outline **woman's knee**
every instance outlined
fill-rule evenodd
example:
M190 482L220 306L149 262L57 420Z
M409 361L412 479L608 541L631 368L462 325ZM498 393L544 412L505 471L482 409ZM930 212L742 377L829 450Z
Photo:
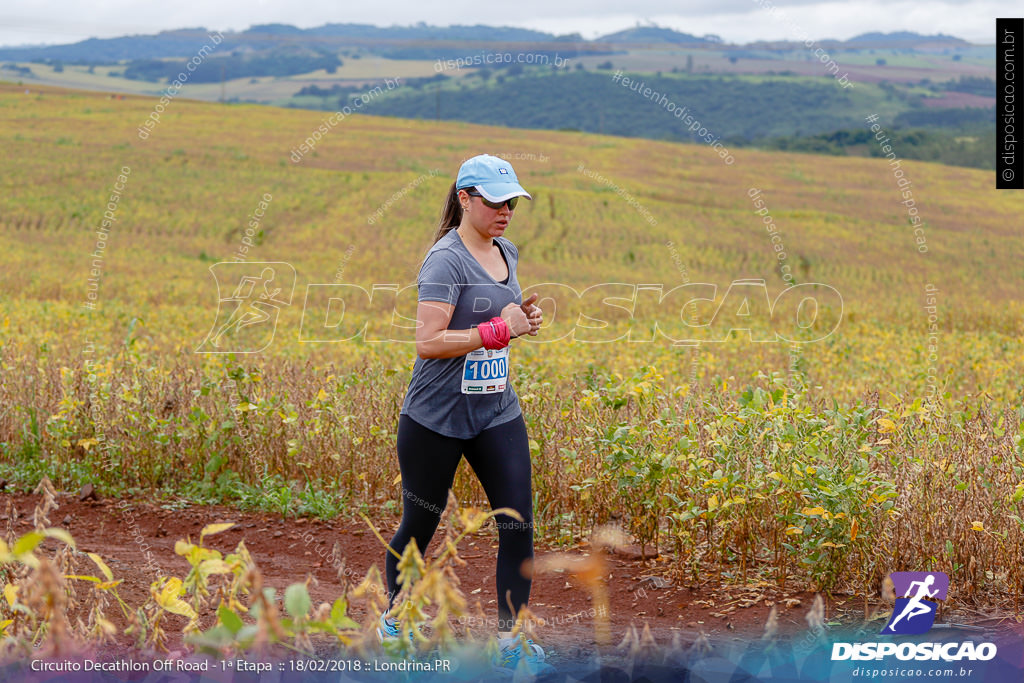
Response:
M499 536L499 540L504 537L511 538L533 538L533 522L532 515L521 515L522 519L520 520L507 515L499 515L495 517L495 524L497 528Z
M397 547L398 544L406 544L410 541L415 540L418 548L421 553L425 550L425 546L429 543L435 533L440 521L440 516L417 514L416 515L404 516L401 524L390 545L400 554L404 551L404 547Z
M403 519L407 516L419 518L427 516L439 521L447 502L448 487L445 487L443 496L436 491L430 495L420 495L408 489L403 487L402 491L403 505Z

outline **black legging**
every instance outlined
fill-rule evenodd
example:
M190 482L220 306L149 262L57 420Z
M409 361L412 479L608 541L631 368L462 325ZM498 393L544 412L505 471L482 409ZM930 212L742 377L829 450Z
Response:
M519 522L504 514L495 516L499 534L496 577L498 600L498 631L512 631L517 611L528 601L532 581L520 572L521 563L533 557L533 530L530 452L525 423L522 416L484 431L473 439L459 439L438 434L403 414L399 417L397 444L403 494L403 513L401 523L389 545L400 555L411 539L423 554L439 523L458 464L463 454L479 479L493 509L508 507L517 511L524 520ZM398 591L398 561L391 552L386 552L385 567L390 607Z

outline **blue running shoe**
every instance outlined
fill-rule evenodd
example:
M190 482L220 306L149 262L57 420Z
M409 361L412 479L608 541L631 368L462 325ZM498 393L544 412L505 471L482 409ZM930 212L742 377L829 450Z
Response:
M402 637L397 621L391 619L385 615L381 615L377 629L376 628L377 635L381 643L388 641L396 641ZM411 630L406 634L410 645L414 645L414 637Z
M529 649L528 653L524 654L521 638L517 637L508 641L499 640L500 649L496 665L502 668L513 669L517 667L520 660L525 658L528 664L533 665L541 664L545 659L545 654L543 648L527 637L526 641Z

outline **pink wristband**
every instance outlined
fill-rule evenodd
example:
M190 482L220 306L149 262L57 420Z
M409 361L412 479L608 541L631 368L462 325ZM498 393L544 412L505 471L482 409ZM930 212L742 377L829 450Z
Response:
M489 320L483 323L482 323L477 326L484 348L489 349L497 348L494 344L494 340L495 332L492 324Z
M508 345L510 340L510 331L506 322L499 315L477 326L485 349L501 349Z
M498 340L502 346L500 348L509 345L511 337L511 331L506 321L498 315L490 320L494 325L498 334Z

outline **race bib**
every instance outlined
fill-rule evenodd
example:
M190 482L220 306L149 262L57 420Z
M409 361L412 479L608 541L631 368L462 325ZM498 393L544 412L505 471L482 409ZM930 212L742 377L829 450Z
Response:
M489 394L503 392L507 383L509 346L495 350L481 348L467 354L464 365L462 381L462 394Z

